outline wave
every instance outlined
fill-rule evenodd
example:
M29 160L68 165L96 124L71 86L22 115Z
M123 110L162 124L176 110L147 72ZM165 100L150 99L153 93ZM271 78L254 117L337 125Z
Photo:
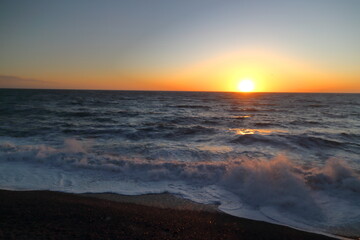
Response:
M282 127L282 125L272 122L256 122L255 121L254 126L259 127Z
M4 116L8 116L8 117L12 116L23 115L49 115L54 114L57 112L43 107L37 107L25 105L21 106L15 106L17 107L11 106L7 106L5 105L1 107L0 110Z
M230 141L233 143L235 143L245 145L252 145L257 144L280 147L286 145L286 142L285 144L279 139L275 138L275 136L271 136L258 134L244 134L246 135L241 135L236 137L236 138Z
M148 192L169 191L199 202L215 202L220 204L220 209L231 214L291 225L297 227L309 229L313 228L327 232L353 234L360 237L360 231L355 229L353 225L360 222L360 176L349 167L346 162L336 159L329 159L323 166L303 165L283 155L270 159L241 157L224 160L184 161L159 158L146 159L137 157L100 152L96 152L91 144L73 139L67 139L62 147L54 147L43 145L17 145L10 143L0 143L0 170L1 174L0 183L2 187L22 187L27 186L31 188L83 192L95 191L139 194ZM26 173L24 165L36 165L36 174L30 171ZM147 186L142 189L137 187L142 185ZM7 166L13 171L6 171ZM54 176L53 171L58 171Z
M92 136L97 136L102 135L100 136L105 137L105 135L112 136L124 134L126 131L116 128L103 128L105 127L97 128L94 127L90 128L83 128L71 127L67 127L62 129L62 133L72 135L77 134L75 135Z
M173 107L179 108L183 108L198 109L210 109L210 108L209 106L197 105L177 105Z
M147 180L153 176L151 170L160 170L164 172L169 172L168 178L180 178L184 177L204 180L206 182L210 180L219 181L232 179L231 182L244 183L247 176L259 178L256 185L267 185L259 180L275 180L284 179L289 183L289 179L285 176L302 176L303 182L313 189L318 189L325 186L333 185L337 188L349 189L360 193L360 177L343 161L337 160L333 158L328 160L324 166L320 167L313 167L297 165L285 156L281 155L271 159L251 159L247 158L231 159L223 161L199 161L195 162L158 160L150 161L148 159L132 158L111 154L99 154L92 150L92 145L88 142L83 142L73 139L66 139L62 147L56 148L45 145L17 145L7 142L0 144L1 161L15 161L38 162L46 164L66 165L70 164L76 167L84 167L108 170L123 172L129 171L130 173L134 170L142 169L147 172L140 176ZM353 182L355 185L346 185Z
M321 104L310 104L305 107L316 108L320 108L329 107L327 105Z
M84 111L70 111L72 112L68 111L70 112L60 112L59 111L58 116L67 117L92 117L100 114L92 112Z
M144 127L138 128L134 131L125 135L127 139L135 140L154 139L158 139L177 140L185 138L193 137L197 137L205 135L210 135L215 133L216 131L214 128L204 127L200 125L189 126L185 127L177 126L177 127L170 124L156 124L155 126L149 127Z
M272 146L277 147L281 149L286 148L290 149L294 148L309 149L319 149L317 150L326 149L330 149L335 148L337 149L345 147L351 143L320 137L311 136L304 134L297 135L281 134L246 134L242 135L236 137L236 138L230 141L233 143L248 145L259 145Z
M310 120L294 120L288 123L291 125L302 126L311 126L309 127L316 125L317 125L321 126L323 123L318 121Z

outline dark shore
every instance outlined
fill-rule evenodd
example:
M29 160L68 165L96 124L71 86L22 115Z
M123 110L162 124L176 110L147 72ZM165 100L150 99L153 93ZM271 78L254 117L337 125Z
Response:
M318 239L334 239L326 236L305 232L282 226L256 221L234 217L217 211L211 206L205 207L190 204L186 201L174 201L171 196L165 195L166 202L171 204L164 204L162 208L157 204L162 204L158 196L150 198L155 204L143 205L141 201L147 201L147 198L132 197L140 201L134 201L130 199L117 201L113 194L95 195L81 195L44 191L10 191L0 190L0 239L98 239L125 239L129 240L142 239L202 239L206 240L213 239L289 239L293 240ZM128 200L133 202L127 204Z

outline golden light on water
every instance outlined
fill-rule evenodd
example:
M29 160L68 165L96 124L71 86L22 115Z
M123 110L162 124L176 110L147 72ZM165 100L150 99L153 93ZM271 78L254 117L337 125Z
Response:
M262 135L269 135L273 133L285 133L288 131L277 129L253 129L237 128L228 129L231 131L235 131L237 135L251 135L255 134Z
M245 80L240 81L238 85L238 90L242 92L251 92L255 89L255 85L253 81L249 79L245 79Z

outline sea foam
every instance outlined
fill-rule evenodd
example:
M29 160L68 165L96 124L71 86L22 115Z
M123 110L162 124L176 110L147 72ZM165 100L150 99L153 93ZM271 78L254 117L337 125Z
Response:
M3 188L14 189L42 189L71 192L110 192L135 195L149 193L170 192L201 203L217 203L222 211L236 216L245 217L298 227L304 229L359 236L360 232L357 227L360 221L360 178L358 173L351 169L344 161L333 158L328 160L324 165L305 165L284 155L280 155L271 159L242 157L223 160L182 161L178 160L149 159L125 156L98 151L88 142L83 142L73 139L66 139L63 145L58 147L43 145L24 145L7 142L0 143L0 183Z

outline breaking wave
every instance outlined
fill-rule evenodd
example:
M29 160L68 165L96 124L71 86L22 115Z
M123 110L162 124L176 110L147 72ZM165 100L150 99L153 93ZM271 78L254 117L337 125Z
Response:
M127 194L138 194L167 191L202 203L218 203L221 210L233 215L257 219L304 228L310 230L318 230L341 234L345 233L360 236L360 231L353 226L359 226L360 218L360 176L343 161L336 159L329 159L324 165L318 166L303 165L283 155L270 159L261 158L257 159L243 157L218 161L180 161L129 157L101 152L96 152L90 143L83 142L73 139L67 139L61 147L54 147L43 145L16 145L8 142L0 144L1 175L0 179L1 185L13 189L20 189L24 187L32 189L45 189L72 192L113 192ZM137 183L132 186L129 182Z

